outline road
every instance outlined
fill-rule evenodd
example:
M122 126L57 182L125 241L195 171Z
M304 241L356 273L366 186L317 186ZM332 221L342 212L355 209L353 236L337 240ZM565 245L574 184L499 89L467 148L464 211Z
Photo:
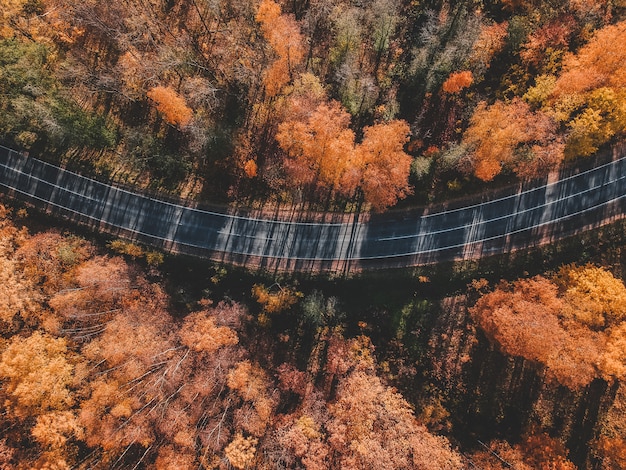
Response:
M545 180L511 189L509 193L460 207L442 206L376 215L329 215L322 221L306 220L306 214L293 213L291 218L266 218L235 209L222 213L161 200L97 181L23 155L0 146L0 191L29 202L46 211L112 234L168 250L241 265L283 270L307 270L340 271L374 268L414 266L452 260L473 259L549 243L621 218L626 214L626 147L618 146L612 156L589 170L574 170L546 176Z

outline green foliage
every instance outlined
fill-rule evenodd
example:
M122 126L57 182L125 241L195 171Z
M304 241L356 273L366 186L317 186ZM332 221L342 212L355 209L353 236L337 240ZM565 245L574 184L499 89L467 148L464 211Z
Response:
M65 151L71 148L87 148L100 149L113 146L116 142L116 132L103 117L82 109L73 101L65 96L61 84L56 80L51 72L53 65L50 60L50 54L46 46L35 43L25 43L13 39L0 41L0 120L0 139L26 149Z
M335 297L327 297L320 291L314 290L312 293L304 297L300 305L303 320L308 324L316 328L327 326L332 326L343 319L343 317L338 308L338 299Z
M419 180L425 179L430 172L433 165L433 159L419 156L414 159L411 165L411 176Z
M170 189L176 187L187 175L190 169L191 163L184 155L178 154L174 149L170 150L163 139L151 133L145 128L137 128L128 130L125 137L128 153L132 163L139 169L149 171L152 177L151 182L152 186L157 187L164 187Z

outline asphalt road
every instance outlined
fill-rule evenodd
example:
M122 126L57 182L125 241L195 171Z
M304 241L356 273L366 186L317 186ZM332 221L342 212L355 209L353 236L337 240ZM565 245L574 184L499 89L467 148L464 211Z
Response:
M626 150L621 146L595 168L547 176L545 180L514 188L510 193L458 207L427 207L418 211L369 215L335 216L336 222L305 221L306 214L295 215L289 220L254 217L244 212L213 212L153 198L93 180L26 156L0 146L0 190L50 212L103 231L172 251L205 257L231 263L285 270L342 270L423 265L442 261L478 258L544 244L617 220L626 214Z

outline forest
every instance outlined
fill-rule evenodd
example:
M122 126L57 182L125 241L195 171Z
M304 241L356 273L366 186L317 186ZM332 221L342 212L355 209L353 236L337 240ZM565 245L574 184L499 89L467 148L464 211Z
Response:
M93 233L50 228L54 221L25 207L2 205L0 209L0 430L0 467L4 469L368 469L433 469L531 470L622 469L626 464L626 393L622 387L626 377L626 306L624 221L541 250L483 261L334 278L257 272L162 253L119 239L94 238Z
M333 276L256 272L164 253L68 225L1 197L0 214L0 469L39 469L346 469L619 470L626 464L626 292L626 223L621 222L545 247L484 260L391 271ZM625 0L435 0L125 0L120 2L52 0L0 0L0 143L94 177L199 203L297 207L304 211L381 211L455 198L547 174L563 165L575 165L623 140L626 133L626 13Z
M262 0L129 0L122 2L47 0L2 0L0 19L0 142L107 179L170 192L189 199L256 204L303 204L304 208L383 211L406 198L416 204L465 194L496 184L542 176L564 163L586 157L624 136L626 125L625 71L626 5L623 0L491 0L487 1L329 0L286 1Z

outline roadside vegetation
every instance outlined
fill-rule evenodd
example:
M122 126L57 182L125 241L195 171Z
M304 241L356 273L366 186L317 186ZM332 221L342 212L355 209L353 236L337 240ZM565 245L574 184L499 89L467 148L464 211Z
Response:
M623 222L543 248L481 260L336 278L256 272L156 252L121 240L92 242L71 232L46 229L50 219L2 206L2 288L0 360L0 395L3 403L0 463L3 468L276 468L369 468L384 459L395 468L567 469L622 468L623 456L625 347L623 305L626 300Z
M625 221L542 247L468 262L331 277L251 271L158 252L126 241L62 228L62 222L0 205L0 467L4 469L369 469L626 469L626 315ZM591 156L624 139L626 129L626 4L621 0L370 1L160 0L113 2L53 0L0 0L0 143L95 176L204 203L286 204L308 209L384 211L393 206L438 201L528 178L542 177L565 163L590 165Z
M301 203L341 210L370 209L381 211L408 197L418 203L488 187L493 181L542 176L568 159L584 158L623 136L626 127L625 6L622 1L516 1L414 2L398 0L363 2L328 0L281 2L265 0L202 2L181 0L169 2L133 0L119 4L57 0L2 0L0 20L0 142L105 177L209 202Z

